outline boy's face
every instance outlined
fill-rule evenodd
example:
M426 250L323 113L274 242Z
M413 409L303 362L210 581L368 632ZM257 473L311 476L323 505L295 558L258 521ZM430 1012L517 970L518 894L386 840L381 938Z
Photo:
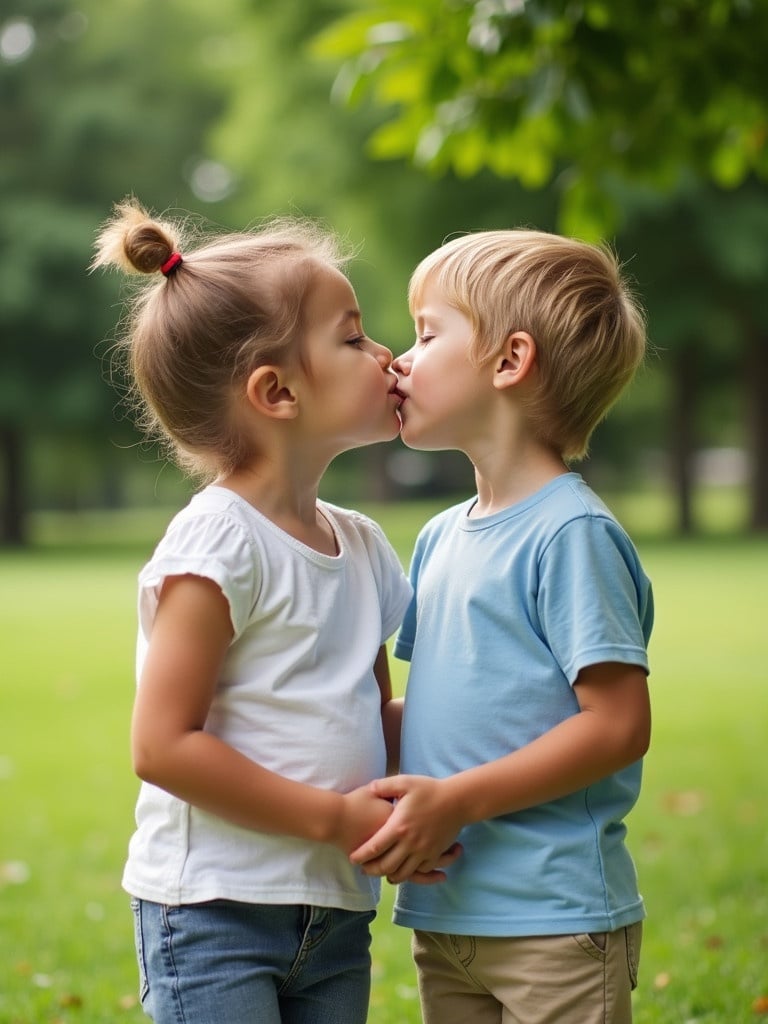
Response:
M470 360L470 348L473 336L472 324L468 317L445 301L440 290L428 282L420 298L419 306L413 311L417 339L411 349L394 360L393 367L398 376L398 388L404 399L400 409L402 439L410 447L426 450L456 449L468 452L482 439L487 422L487 408L493 392L490 366L477 367Z

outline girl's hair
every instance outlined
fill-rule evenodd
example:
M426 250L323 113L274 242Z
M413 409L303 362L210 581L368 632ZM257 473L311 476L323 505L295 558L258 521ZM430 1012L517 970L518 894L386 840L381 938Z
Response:
M528 332L536 342L537 384L526 406L530 424L540 440L566 459L580 459L586 454L591 434L632 378L644 358L646 346L645 316L622 277L620 266L610 249L547 233L523 229L479 232L455 238L426 257L416 268L409 284L409 306L413 314L427 285L436 285L445 301L467 315L473 326L471 357L477 366L493 358L511 332Z
M256 366L302 358L298 343L304 327L303 312L306 297L321 269L342 269L349 257L336 236L306 219L276 219L253 231L205 237L194 247L185 237L187 229L181 224L154 218L133 198L119 203L99 232L92 268L110 266L154 277L142 280L128 303L115 351L123 356L129 383L129 397L140 425L152 439L159 439L182 467L207 481L232 471L253 454L253 441L242 436L235 413L235 394ZM174 267L171 255L180 252L182 259Z

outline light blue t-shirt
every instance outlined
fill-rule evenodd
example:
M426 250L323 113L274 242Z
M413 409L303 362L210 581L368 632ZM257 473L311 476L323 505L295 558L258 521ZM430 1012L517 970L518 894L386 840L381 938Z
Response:
M401 772L442 777L503 757L580 711L572 687L581 668L608 661L648 667L646 648L653 621L652 590L633 545L616 520L577 473L561 475L525 501L486 518L467 518L475 499L442 512L426 525L417 540L410 571L415 594L396 642L395 655L411 662L404 712ZM634 866L625 844L624 818L636 802L641 784L641 761L591 786L546 804L467 826L459 836L465 852L448 870L447 882L434 886L400 885L393 917L398 924L423 930L467 935L510 936L612 931L645 917Z

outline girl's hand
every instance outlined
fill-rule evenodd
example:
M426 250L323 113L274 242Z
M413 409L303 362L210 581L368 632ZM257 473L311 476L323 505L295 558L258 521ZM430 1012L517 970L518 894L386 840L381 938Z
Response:
M349 854L377 832L386 822L393 812L393 806L391 801L378 796L368 784L340 796L340 804L337 818L332 833L331 842Z
M350 861L360 865L366 874L386 876L390 882L440 880L445 877L441 869L453 862L462 852L455 838L464 823L452 797L448 780L439 780L422 776L407 776L401 775L375 781L368 788L378 796L397 801L389 819L373 836L352 852Z

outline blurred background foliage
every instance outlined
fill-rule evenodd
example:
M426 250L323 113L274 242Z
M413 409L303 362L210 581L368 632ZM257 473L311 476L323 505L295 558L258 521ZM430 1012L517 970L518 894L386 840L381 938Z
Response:
M6 545L26 543L32 511L178 504L187 485L138 439L110 381L109 350L120 308L117 276L87 274L94 234L115 201L132 192L152 209L193 215L221 228L239 228L280 212L320 217L361 247L350 271L370 334L397 352L409 347L412 330L404 300L408 278L416 262L453 232L523 225L612 242L648 308L652 353L638 381L596 434L584 474L611 486L662 485L674 494L678 531L696 531L695 489L707 482L738 485L748 494L743 529L768 529L768 78L764 70L768 6L760 0L325 0L167 0L160 4L118 0L5 0L0 22L0 537ZM344 456L330 470L325 496L351 502L460 491L472 486L469 470L460 456L410 453L399 442Z

